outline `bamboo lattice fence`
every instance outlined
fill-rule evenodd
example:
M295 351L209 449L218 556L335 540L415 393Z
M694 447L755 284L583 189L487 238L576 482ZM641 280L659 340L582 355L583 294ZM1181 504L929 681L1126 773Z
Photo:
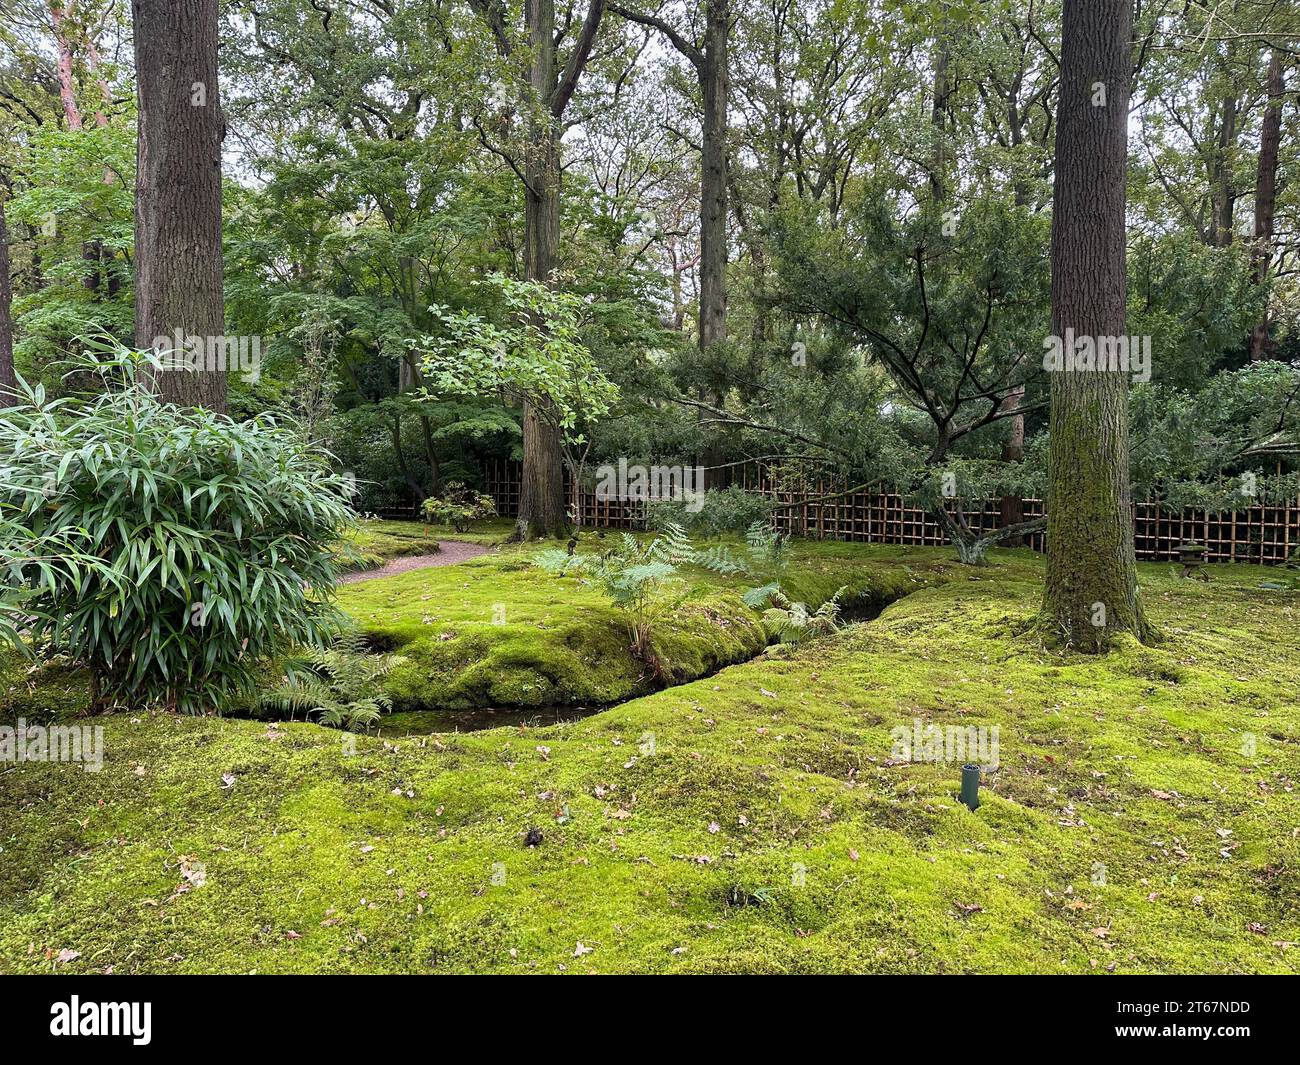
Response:
M945 545L949 541L942 527L925 510L908 502L902 495L883 489L844 492L843 486L827 480L809 481L795 489L776 486L761 465L741 467L733 482L778 504L775 524L784 531L810 538L903 545ZM1179 544L1192 541L1206 545L1209 561L1275 564L1285 562L1300 545L1300 502L1300 498L1279 506L1260 505L1233 511L1215 513L1189 508L1171 511L1152 501L1133 504L1136 556L1147 561L1177 560ZM566 478L572 511L580 505L582 526L639 529L646 526L646 505L643 501L597 499L592 488L576 494L571 479ZM495 499L500 515L513 518L519 512L520 468L518 462L498 462L487 465L484 490ZM992 530L1000 521L999 500L990 498L979 511L966 511L971 527ZM1045 513L1042 499L1022 500L1026 521ZM1042 552L1046 543L1043 532L1025 537L1025 545Z

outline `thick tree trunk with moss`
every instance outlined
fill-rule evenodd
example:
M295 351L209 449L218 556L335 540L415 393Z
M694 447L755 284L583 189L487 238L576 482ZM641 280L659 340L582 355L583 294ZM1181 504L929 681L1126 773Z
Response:
M1052 231L1052 321L1056 337L1123 337L1126 329L1125 235L1127 124L1129 98L1131 13L1129 0L1065 0ZM1048 554L1044 623L1072 647L1104 649L1113 633L1147 634L1137 590L1129 477L1128 376L1121 370L1058 370L1051 375Z
M727 292L726 288L728 193L726 165L726 139L729 90L728 51L730 20L728 0L704 0L704 15L706 26L703 50L696 52L694 58L702 99L699 301L699 349L704 352L727 339ZM718 473L726 458L724 442L714 439L703 450L701 461L706 469L705 487L716 487ZM726 397L716 391L708 396L713 405L721 407ZM702 420L706 427L716 419L705 416Z
M558 432L547 422L534 404L525 403L523 422L523 476L518 524L520 536L527 538L567 537L572 531L564 495L563 474L563 455Z
M224 335L221 220L221 146L223 131L217 80L218 0L132 0L139 105L135 236L136 258L135 288L136 346L151 347L162 337L218 338ZM214 359L215 345L197 373L174 369L157 375L156 387L161 396L172 403L226 411L226 372Z
M558 257L561 170L557 126L549 106L557 84L557 60L554 43L555 17L554 0L526 0L526 17L532 51L528 79L534 94L535 111L530 120L529 153L525 168L525 270L527 279L550 285ZM566 537L570 531L564 496L562 447L559 432L532 401L525 401L523 415L523 454L519 520L520 537Z

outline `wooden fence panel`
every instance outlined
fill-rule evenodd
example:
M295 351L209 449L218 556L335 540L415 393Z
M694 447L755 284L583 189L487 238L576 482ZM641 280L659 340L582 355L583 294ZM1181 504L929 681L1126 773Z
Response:
M847 492L840 485L821 479L793 484L775 482L762 466L743 466L730 478L732 483L770 499L778 508L774 521L780 531L811 538L888 544L941 546L949 543L944 528L926 511L908 502L902 495L881 488ZM1220 514L1190 509L1172 512L1153 502L1138 502L1132 507L1137 558L1147 561L1176 561L1179 544L1193 540L1206 545L1210 562L1229 561L1269 565L1285 562L1300 545L1300 499L1281 506L1256 506ZM570 478L565 475L572 513L581 505L581 523L586 526L641 529L647 525L647 505L644 501L597 500L592 489L576 494ZM506 518L518 516L520 471L518 462L497 462L487 466L484 489L496 500L499 513ZM992 498L966 516L973 526L986 531L1000 525L1000 501ZM1028 520L1045 515L1043 499L1023 499L1024 518ZM1040 553L1046 549L1044 530L1026 536L1025 544Z

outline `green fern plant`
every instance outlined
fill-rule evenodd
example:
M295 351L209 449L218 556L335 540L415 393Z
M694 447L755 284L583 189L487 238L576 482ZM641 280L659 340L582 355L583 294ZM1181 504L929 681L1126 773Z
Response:
M751 570L765 573L776 578L784 573L789 563L789 552L790 538L788 534L782 534L769 524L762 522L755 522L749 526L746 532L746 544L749 557Z
M695 553L692 561L711 571L724 575L743 573L755 580L764 581L764 587L777 587L788 566L790 537L773 529L772 525L762 522L755 522L747 529L745 537L745 557L736 558L730 550L720 545Z
M668 670L652 649L654 627L685 600L689 592L677 574L680 566L700 561L700 554L680 524L669 523L660 535L644 543L628 533L620 534L612 546L600 552L577 555L558 550L544 552L533 558L534 565L557 575L581 574L592 582L624 617L632 653L651 667L658 679L668 679Z
M326 649L310 649L302 658L288 664L284 685L262 695L261 704L264 709L291 715L316 716L318 723L325 726L353 730L364 730L378 723L392 708L391 700L382 689L382 681L402 661L400 656L371 654L366 651L361 633L351 630L342 634Z
M840 599L847 589L842 587L815 611L803 603L790 600L782 590L781 583L790 562L790 536L780 533L766 522L754 522L746 531L746 558L738 560L721 548L698 554L696 561L712 571L724 574L742 572L761 583L745 590L741 597L746 606L763 612L762 618L769 637L782 644L798 644L809 638L840 631Z
M778 588L768 592L767 600L770 604L763 614L762 619L769 636L782 644L797 645L809 639L838 632L841 628L840 617L841 608L840 597L848 590L843 586L815 611L810 611L805 603L790 601Z

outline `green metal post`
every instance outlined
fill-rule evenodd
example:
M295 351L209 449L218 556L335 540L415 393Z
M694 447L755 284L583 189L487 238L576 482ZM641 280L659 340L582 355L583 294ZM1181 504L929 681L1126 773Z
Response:
M960 799L971 811L975 811L980 804L978 794L980 779L980 766L973 764L967 764L962 766L962 773Z

